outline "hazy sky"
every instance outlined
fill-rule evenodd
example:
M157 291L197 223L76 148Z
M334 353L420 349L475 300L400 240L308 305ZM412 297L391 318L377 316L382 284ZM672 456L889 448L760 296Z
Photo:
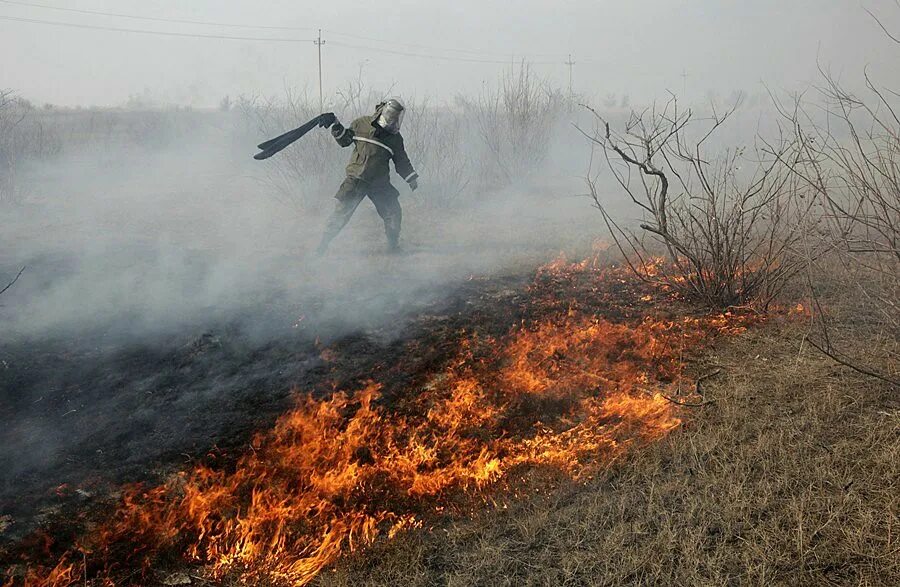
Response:
M145 0L26 0L0 3L0 87L13 88L38 103L118 105L131 95L147 93L157 101L214 106L225 94L275 94L287 86L317 93L316 48L311 41L318 26L324 30L323 62L326 94L361 74L363 81L380 89L393 85L395 93L442 98L477 90L482 83L493 80L512 58L533 61L538 72L564 87L568 82L567 54L574 55L574 90L594 96L629 94L634 102L662 95L667 88L697 98L712 90L724 96L736 90L759 91L762 81L775 88L799 89L815 78L816 59L853 79L867 63L882 76L900 75L896 67L900 46L889 41L862 8L867 7L900 32L900 9L894 0L637 0L505 1L487 0L421 1L399 0L364 1L232 0L155 1ZM299 39L294 41L254 41L189 38L55 26L5 18L40 20L83 25L194 34ZM21 3L158 18L299 28L295 30L253 29L140 20L47 9Z

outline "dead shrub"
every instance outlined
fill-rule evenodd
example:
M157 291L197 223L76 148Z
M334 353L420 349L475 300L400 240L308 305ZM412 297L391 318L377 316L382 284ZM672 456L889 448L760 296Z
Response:
M588 106L598 122L591 134L580 129L594 147L600 147L613 177L641 213L638 233L610 217L597 190L598 175L591 169L587 182L592 196L625 259L639 276L666 285L685 297L715 308L750 306L765 310L805 264L801 258L793 254L813 219L810 213L813 203L808 186L791 171L803 163L803 150L798 138L784 139L777 144L757 144L752 148L731 148L710 156L705 146L734 112L734 108L721 114L713 111L709 118L696 119L690 110L680 110L674 96L660 109L653 107L641 112L632 112L622 132L612 130L609 123ZM661 255L666 262L656 262Z
M305 136L302 144L284 150L275 157L261 165L258 178L273 189L273 195L285 205L302 209L313 209L329 200L322 193L335 191L340 180L341 171L346 162L344 154L335 144L331 134L320 129ZM277 136L319 115L317 101L302 93L298 93L288 89L281 98L248 97L244 95L237 100L236 109L246 128L245 132L261 141ZM337 108L339 118L343 113ZM343 120L346 125L350 120Z
M898 372L888 373L872 368L874 363L900 364L895 344L878 344L877 340L894 341L900 339L900 180L900 118L897 113L900 99L895 91L881 88L866 74L867 97L849 92L832 74L822 70L823 85L820 89L824 113L811 113L798 109L787 110L779 105L781 114L805 146L805 165L792 168L796 176L807 185L823 212L819 230L810 233L810 247L826 248L830 254L826 257L809 256L807 260L807 284L813 310L808 341L835 361L900 387ZM864 355L850 356L842 349L842 331L863 325L872 333L872 344ZM852 308L839 302L847 298L852 297Z
M23 200L27 192L22 172L23 164L29 161L44 160L57 155L62 151L62 139L57 130L52 124L47 125L46 114L39 111L32 104L9 89L0 89L0 202L17 203Z
M452 202L465 193L480 194L508 186L540 169L550 150L551 136L567 103L559 92L533 74L529 66L523 63L502 74L496 86L485 90L475 99L457 95L452 106L434 105L425 100L406 98L407 120L403 133L413 163L421 176L422 193L437 196L425 199L433 206ZM272 187L278 198L287 204L301 208L314 207L323 201L322 192L334 192L346 161L346 153L336 148L329 132L314 132L304 137L303 147L286 149L261 167L261 179ZM281 98L241 97L234 104L246 131L261 139L275 136L318 115L318 102L305 94L288 90ZM390 89L380 92L367 88L360 78L337 91L329 107L345 125L356 117L372 112L377 103L392 93Z
M481 181L488 187L503 187L530 175L544 163L548 154L551 136L566 103L562 93L547 82L537 77L526 62L510 68L501 75L497 88L487 88L474 100L457 96L457 102L466 114L466 118L475 122L484 156L477 173Z
M15 93L10 90L0 90L0 201L8 201L14 198L16 191L16 177L17 163L21 156L17 153L18 145L16 130L25 119L26 113L19 102Z

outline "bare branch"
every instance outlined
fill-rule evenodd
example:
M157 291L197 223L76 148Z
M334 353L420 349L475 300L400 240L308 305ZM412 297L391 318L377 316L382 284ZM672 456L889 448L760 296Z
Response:
M14 278L4 287L0 291L0 296L12 287L18 280L25 270L27 266L23 266Z
M876 15L872 11L865 7L862 7L878 25L888 38L889 38L896 43L900 43L900 38L893 35Z
M817 342L807 335L806 339L811 345L822 353L838 363L851 369L861 374L875 378L894 386L900 388L900 381L884 375L874 370L858 364L840 354L826 342L824 345Z
M646 233L654 237L645 242L622 230L605 215L606 221L626 259L639 252L640 263L628 262L640 270L644 259L652 258L654 244L661 244L667 253L668 263L660 278L664 283L687 296L717 307L748 303L752 298L764 307L783 289L786 280L797 273L798 265L788 254L799 235L798 226L812 206L794 203L801 184L793 179L786 165L800 166L797 144L784 138L769 148L778 156L756 161L756 170L743 185L739 179L738 168L746 162L743 149L729 149L712 161L703 154L703 145L735 112L736 105L723 112L714 112L696 141L688 142L685 131L692 120L692 113L681 111L674 96L663 106L632 113L622 134L614 133L609 123L593 108L583 105L600 122L593 135L579 128L581 134L604 149L613 176L629 197L648 217L638 225ZM670 176L674 176L682 193L671 194ZM622 166L637 170L636 178L623 172Z

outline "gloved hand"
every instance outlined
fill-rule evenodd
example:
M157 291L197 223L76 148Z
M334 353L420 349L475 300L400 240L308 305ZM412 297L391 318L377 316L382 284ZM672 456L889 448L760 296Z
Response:
M408 182L409 188L410 186L411 191L416 191L418 187L418 182L416 177Z
M319 116L319 126L327 128L337 123L337 119L334 113L328 112L330 113L324 113Z

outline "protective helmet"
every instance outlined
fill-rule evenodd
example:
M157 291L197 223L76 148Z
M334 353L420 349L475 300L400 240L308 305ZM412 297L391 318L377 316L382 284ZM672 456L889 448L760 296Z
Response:
M398 98L390 98L376 107L376 111L377 117L374 123L384 130L392 134L397 134L400 130L405 111L404 107Z

